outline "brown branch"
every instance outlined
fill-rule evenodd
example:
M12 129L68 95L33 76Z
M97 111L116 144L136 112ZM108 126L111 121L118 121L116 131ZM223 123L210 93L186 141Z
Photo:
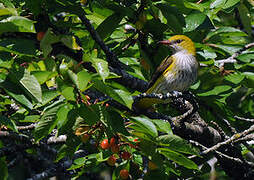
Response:
M219 60L216 60L215 63L218 63L219 68L220 67L224 66L225 63L236 63L237 61L236 57L238 56L244 51L252 47L254 47L254 43L250 43L246 45L241 49L236 52L228 58ZM216 47L216 45L214 44L210 44L210 46Z
M234 116L235 119L246 121L250 122L254 122L254 119L245 118L237 116Z
M202 154L206 154L212 151L214 151L218 149L222 146L227 145L234 142L239 139L246 136L250 133L254 131L254 125L252 126L248 129L244 131L241 133L234 134L232 137L223 142L221 142L204 151L203 150Z
M88 31L94 40L100 47L104 52L107 60L112 67L110 70L120 76L122 77L116 80L116 81L122 84L123 85L139 91L142 92L144 92L147 88L148 83L144 81L133 76L129 74L125 71L123 69L122 62L121 64L119 60L116 56L103 41L100 37L99 35L86 17L84 13L81 15L79 15L79 17L84 25L85 25Z
M232 161L234 161L243 165L245 165L247 163L247 165L251 165L249 166L254 167L254 164L253 163L246 162L241 160L241 159L229 156L225 154L220 152L221 151L214 150L215 153L220 156ZM189 142L194 145L198 147L199 147L204 150L204 151L199 154L205 155L203 154L207 154L213 152L211 151L210 151L206 153L204 153L206 150L211 149L204 146L198 142L191 140ZM188 157L191 159L197 157L196 155L194 155L192 156Z

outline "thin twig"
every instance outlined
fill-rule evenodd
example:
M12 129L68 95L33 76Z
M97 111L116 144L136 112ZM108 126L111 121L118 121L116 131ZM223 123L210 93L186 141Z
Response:
M48 145L51 144L66 143L67 137L66 135L61 135L57 137L55 137L53 136L48 139L47 142Z
M242 48L236 52L228 58L220 60L216 60L215 63L218 63L219 68L220 67L224 66L225 63L235 63L237 62L236 57L238 56L244 51L252 47L254 47L254 43L250 43L246 45ZM212 46L216 47L216 45L212 44L209 45Z
M212 151L214 151L221 147L221 146L226 145L232 143L237 140L248 135L250 133L254 131L254 125L252 126L248 129L244 131L241 133L234 134L232 137L223 142L221 142L215 145L210 148L209 148L202 152L202 154L206 154Z
M247 161L242 161L241 159L229 156L225 154L220 152L221 151L214 150L214 152L218 155L230 160L237 162L241 164L246 164L246 163L251 166L254 167L254 164L253 163L245 162ZM203 152L204 152L210 149L211 148L208 148L198 142L191 140L189 142L194 145L203 149L204 151L199 154L203 154ZM198 156L195 155L193 155L188 158L192 159L196 157ZM209 152L211 152L210 150Z
M254 119L245 118L237 116L234 116L235 119L246 121L250 122L254 122Z
M91 24L89 20L89 19L86 18L85 14L83 14L79 16L79 17L84 25L85 25L90 34L97 44L99 45L106 55L106 58L109 63L112 67L110 70L120 76L121 76L118 81L115 78L116 81L126 86L139 91L142 92L144 92L147 88L148 83L144 81L133 76L129 74L125 71L123 70L123 66L119 59L117 57L103 41L100 37L99 35Z
M37 123L35 123L25 126L19 126L16 128L20 131L31 130L35 128L36 124Z

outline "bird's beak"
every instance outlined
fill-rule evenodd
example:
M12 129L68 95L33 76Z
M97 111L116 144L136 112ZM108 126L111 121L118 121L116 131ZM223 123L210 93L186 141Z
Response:
M171 45L171 42L168 40L165 40L157 42L160 44L167 45Z

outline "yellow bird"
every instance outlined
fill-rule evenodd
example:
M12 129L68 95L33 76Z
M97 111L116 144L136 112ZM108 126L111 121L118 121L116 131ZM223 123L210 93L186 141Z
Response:
M184 35L176 35L166 40L158 42L168 46L174 51L172 55L165 58L155 72L152 77L150 83L149 81L148 89L146 92L147 94L154 93L158 93L165 94L172 91L185 91L196 81L197 77L197 73L199 64L198 63L195 56L196 52L194 44L191 39ZM136 107L143 109L147 109L153 104L160 102L155 99L150 99L144 98L138 102Z

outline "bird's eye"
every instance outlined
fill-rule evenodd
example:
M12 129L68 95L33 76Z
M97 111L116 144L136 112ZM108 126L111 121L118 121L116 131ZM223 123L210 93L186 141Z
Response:
M183 40L181 39L177 39L175 42L178 44L182 42Z

